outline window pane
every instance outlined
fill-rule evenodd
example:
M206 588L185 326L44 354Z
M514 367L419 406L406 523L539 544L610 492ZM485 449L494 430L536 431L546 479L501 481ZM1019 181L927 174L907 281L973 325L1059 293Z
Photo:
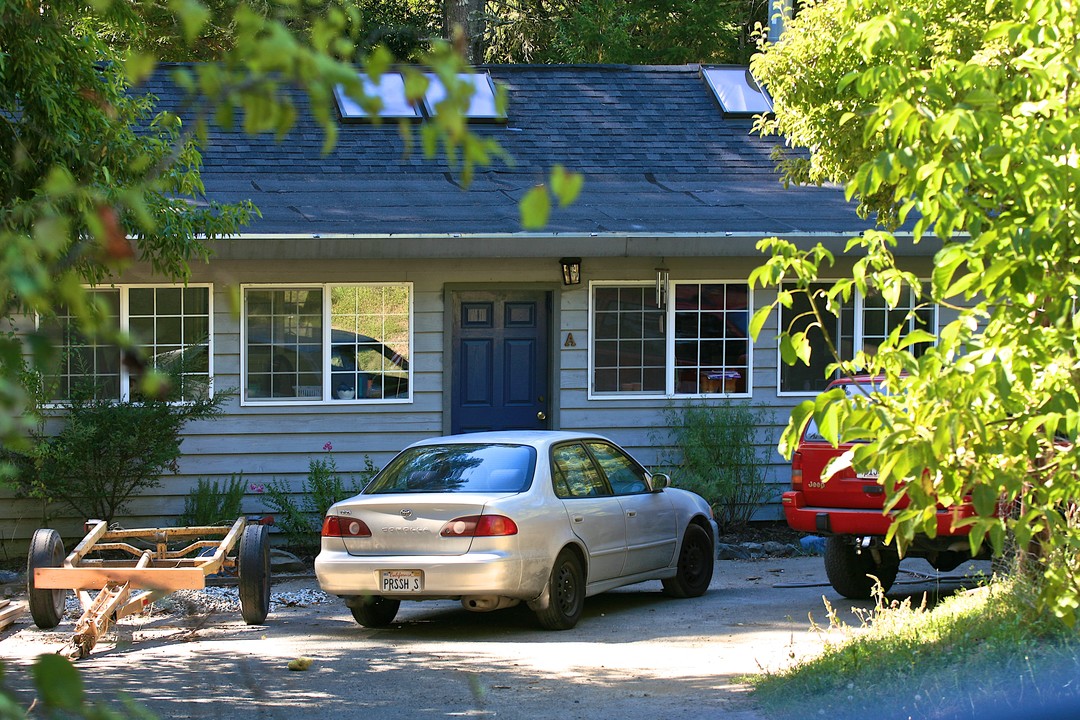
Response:
M562 497L572 498L604 496L610 495L599 472L583 446L576 444L557 446L553 451L553 466L555 470L555 479L556 494Z
M648 488L643 470L632 460L618 449L606 443L596 442L587 442L586 444L603 471L615 495L625 495L646 492Z
M245 340L247 363L246 395L248 399L292 400L297 399L323 399L322 309L322 290L318 288L299 289L252 289L245 292L245 308L249 309Z
M362 286L338 286L331 288L331 358L332 377L331 400L408 398L410 385L409 362L409 335L410 287L401 285L366 285Z
M748 323L749 319L749 287L742 283L678 283L675 290L676 308L674 323L677 340L675 346L675 391L679 394L718 393L742 393L748 390L749 362Z
M645 372L646 368L661 368L665 367L664 312L655 306L655 291L652 286L636 285L622 287L598 286L593 289L593 363L592 392L597 393L662 393L666 389L662 373Z
M844 360L853 357L854 299L843 304L838 317L829 313L824 298L821 294L831 286L825 283L812 285L809 292L816 293L815 300L824 319L829 324L823 329L817 324L812 312L810 299L805 293L795 292L792 297L792 308L780 308L780 329L792 332L808 332L807 336L811 346L810 365L799 362L792 366L781 363L780 376L780 391L785 392L822 392L832 378L825 375L826 369L834 360L829 351L827 339L832 341ZM782 289L795 290L794 285L788 284Z
M48 374L45 378L46 395L52 401L60 402L69 400L75 391L92 392L97 398L120 400L120 352L118 347L109 343L99 334L84 334L76 319L67 308L60 307L55 318L43 321L43 327L56 338L59 355L55 373ZM87 294L100 316L100 324L105 331L116 333L120 328L119 309L120 290L88 290Z
M178 375L183 399L190 400L208 391L210 382L209 363L209 342L210 328L209 305L209 287L184 288L172 287L154 288L130 288L129 293L129 327L133 337L147 359L148 365ZM140 399L139 376L132 373L130 393L133 399Z

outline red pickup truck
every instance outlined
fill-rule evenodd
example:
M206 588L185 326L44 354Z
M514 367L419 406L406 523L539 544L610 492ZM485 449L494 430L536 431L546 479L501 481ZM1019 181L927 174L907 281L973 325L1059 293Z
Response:
M883 512L885 494L875 472L858 474L850 467L828 478L823 477L823 470L831 459L852 448L850 443L834 447L822 437L815 423L811 419L792 458L791 490L782 495L782 504L787 522L794 529L826 537L824 561L828 578L833 588L844 597L859 599L870 598L875 576L887 592L895 580L900 560L895 544L886 545L884 540L892 519ZM966 505L938 510L936 538L919 535L905 553L905 557L923 557L937 570L949 571L972 558L966 528L953 528L955 518L973 515L974 508ZM869 377L835 380L828 388L843 387L850 395L861 390L855 384L877 385L875 379ZM989 557L987 552L978 558Z

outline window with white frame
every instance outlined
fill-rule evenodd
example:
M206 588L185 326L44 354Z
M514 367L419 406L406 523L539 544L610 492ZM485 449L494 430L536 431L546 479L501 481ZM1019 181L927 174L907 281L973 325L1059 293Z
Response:
M275 287L244 287L244 400L255 403L274 402L339 402L410 400L411 284L353 284Z
M661 307L654 284L597 282L591 285L591 392L594 396L639 395L659 396L748 393L751 346L747 335L750 307L750 290L746 282L674 282L663 289L662 297L672 298L665 309Z
M919 303L914 289L906 288L897 307L889 308L879 292L866 296L856 295L836 309L837 315L825 309L823 294L832 284L822 283L811 286L810 291L814 296L825 326L821 327L812 312L809 298L803 292L793 293L792 308L780 307L780 329L795 332L807 331L811 349L810 365L798 362L792 366L781 362L779 369L779 390L783 393L817 393L823 391L832 378L826 375L826 368L835 361L829 349L830 341L842 360L851 360L857 350L872 352L898 327L902 338L918 328L936 335L937 325L937 310L935 304ZM918 357L930 347L930 343L919 343L909 349ZM782 289L793 290L795 284L788 284Z
M56 371L44 378L50 400L64 403L81 384L93 388L96 397L117 400L139 399L139 366L153 367L174 373L180 380L181 397L185 400L210 391L212 318L211 287L207 286L123 286L87 290L88 295L104 312L101 321L102 328L129 332L141 362L122 362L121 348L98 337L89 336L80 331L76 319L68 309L62 307L55 317L44 322L58 333L60 351Z

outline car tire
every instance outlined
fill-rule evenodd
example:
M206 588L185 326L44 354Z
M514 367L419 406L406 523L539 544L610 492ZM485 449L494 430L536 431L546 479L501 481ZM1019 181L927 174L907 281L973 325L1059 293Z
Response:
M264 623L269 611L270 603L271 569L268 535L266 525L250 525L244 528L241 538L238 557L239 595L242 616L247 625L258 625Z
M577 623L583 611L585 592L585 577L581 561L574 551L565 548L557 557L550 574L547 591L549 596L548 606L535 612L541 627L548 630L565 630L573 628Z
M35 589L34 584L34 572L36 568L61 567L65 556L63 543L57 531L50 529L37 529L32 537L28 553L27 576L28 603L32 618L37 627L43 629L51 629L59 625L64 613L67 590L61 589Z
M400 606L400 600L378 596L355 596L347 599L347 604L356 622L364 627L373 628L384 628L390 626L396 616Z
M662 580L665 594L673 597L684 598L701 596L707 591L712 579L715 561L712 541L708 533L699 525L689 525L685 531L679 556L676 576Z
M884 592L888 592L894 582L898 571L899 557L894 548L887 546L880 547L881 563L875 562L873 555L870 551L857 552L855 544L843 536L829 536L826 541L824 558L826 573L830 583L837 592L850 599L868 599L872 597L876 577Z

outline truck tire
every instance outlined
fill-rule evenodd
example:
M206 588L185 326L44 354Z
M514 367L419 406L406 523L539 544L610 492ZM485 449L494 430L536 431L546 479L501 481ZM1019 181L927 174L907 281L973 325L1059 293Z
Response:
M259 625L264 623L270 608L271 569L269 540L266 525L250 525L245 527L241 536L238 557L239 595L242 617L248 625Z
M885 592L889 590L894 582L898 571L899 557L894 548L887 546L878 547L882 562L877 563L869 549L858 553L856 546L849 538L842 536L829 536L826 541L824 560L826 572L831 585L838 593L850 599L871 599L876 577Z

